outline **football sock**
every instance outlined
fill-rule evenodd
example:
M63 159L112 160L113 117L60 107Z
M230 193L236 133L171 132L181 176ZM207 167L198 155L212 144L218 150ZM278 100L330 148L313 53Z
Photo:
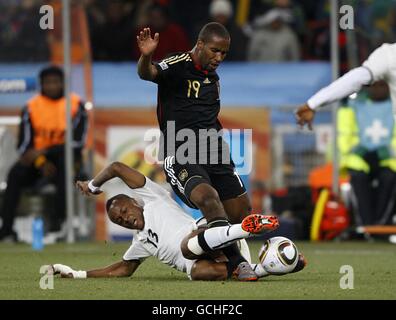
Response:
M231 225L214 227L207 229L203 232L192 238L188 241L187 245L190 251L196 255L199 256L206 252L215 250L223 248L230 245L234 242L243 238L247 238L250 234L242 229L240 224Z
M207 252L212 251L217 249L221 249L228 260L227 265L228 276L230 277L235 269L241 262L246 261L244 257L241 254L236 241L247 237L251 234L245 231L241 228L241 224L230 225L226 219L220 219L216 220L212 220L208 225L210 227L203 232L192 238L188 241L187 245L190 251L196 255L199 256Z
M246 238L251 234L245 231L241 228L241 224L234 224L226 226L218 227L214 227L207 229L203 232L201 237L203 237L204 241L211 250L219 249L229 245L234 242L241 239Z
M234 271L238 265L242 262L246 261L240 253L240 252L236 243L234 243L222 249L223 253L227 257L228 261L226 264L227 267L228 277L231 277Z
M255 273L259 278L268 275L268 273L263 267L261 264L250 264L252 268Z
M210 228L222 226L226 226L230 225L229 221L226 218L220 217L216 218L215 218L207 222L207 227Z

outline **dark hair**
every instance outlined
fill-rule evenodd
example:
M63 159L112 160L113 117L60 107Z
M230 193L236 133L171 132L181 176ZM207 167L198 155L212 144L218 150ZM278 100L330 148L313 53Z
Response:
M212 22L203 26L203 27L199 33L198 38L198 39L204 41L202 42L207 42L211 40L214 36L225 39L230 39L230 35L226 28L221 24L216 22Z
M63 69L55 65L51 65L42 69L39 74L39 78L41 83L45 77L49 75L55 75L59 76L63 81L64 77L64 74Z
M118 194L110 198L106 201L106 211L108 214L109 210L109 209L113 201L117 199L123 197L121 196L126 196L123 194Z

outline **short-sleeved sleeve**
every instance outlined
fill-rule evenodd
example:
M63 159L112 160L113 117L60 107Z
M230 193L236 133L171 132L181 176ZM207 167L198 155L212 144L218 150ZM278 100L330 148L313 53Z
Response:
M389 50L389 44L384 44L372 52L368 58L363 64L363 66L369 69L372 75L372 83L380 80L386 79L389 71L391 68L390 63Z
M142 260L151 256L151 254L144 248L143 244L139 241L134 239L131 245L128 249L124 254L123 256L123 260L127 261L134 260Z
M190 55L187 53L183 53L181 54L177 54L164 59L157 63L153 63L156 68L158 72L156 79L152 80L156 83L160 83L166 81L173 81L180 73L180 69L182 65L177 62L179 62L184 60Z

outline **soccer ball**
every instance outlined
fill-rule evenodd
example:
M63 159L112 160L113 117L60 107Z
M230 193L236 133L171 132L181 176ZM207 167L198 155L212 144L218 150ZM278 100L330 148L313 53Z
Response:
M298 262L299 258L299 253L297 248L293 242L288 238L278 236L280 237L273 237L266 241L259 251L259 259L261 264L265 270L270 274L277 275L281 275L289 273L294 270Z

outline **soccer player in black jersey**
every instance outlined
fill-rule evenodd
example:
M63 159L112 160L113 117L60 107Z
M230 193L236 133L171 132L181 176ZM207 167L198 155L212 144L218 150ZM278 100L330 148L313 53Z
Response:
M222 126L218 119L220 109L219 88L219 78L215 70L225 58L230 46L230 35L223 25L213 22L205 25L201 30L194 48L189 52L175 54L157 63L152 63L152 56L159 42L159 33L152 38L150 28L145 28L137 35L137 41L141 54L138 64L138 73L141 79L155 82L158 86L157 116L161 133L161 147L167 179L176 193L188 206L200 209L207 221L209 228L239 222L251 212L250 202L244 186L236 171L230 155L228 146L221 137ZM234 262L234 269L230 268L229 273L234 273L241 280L257 280L253 271L240 253L236 245L232 245L225 250L226 257ZM200 246L205 247L205 239L200 237Z

